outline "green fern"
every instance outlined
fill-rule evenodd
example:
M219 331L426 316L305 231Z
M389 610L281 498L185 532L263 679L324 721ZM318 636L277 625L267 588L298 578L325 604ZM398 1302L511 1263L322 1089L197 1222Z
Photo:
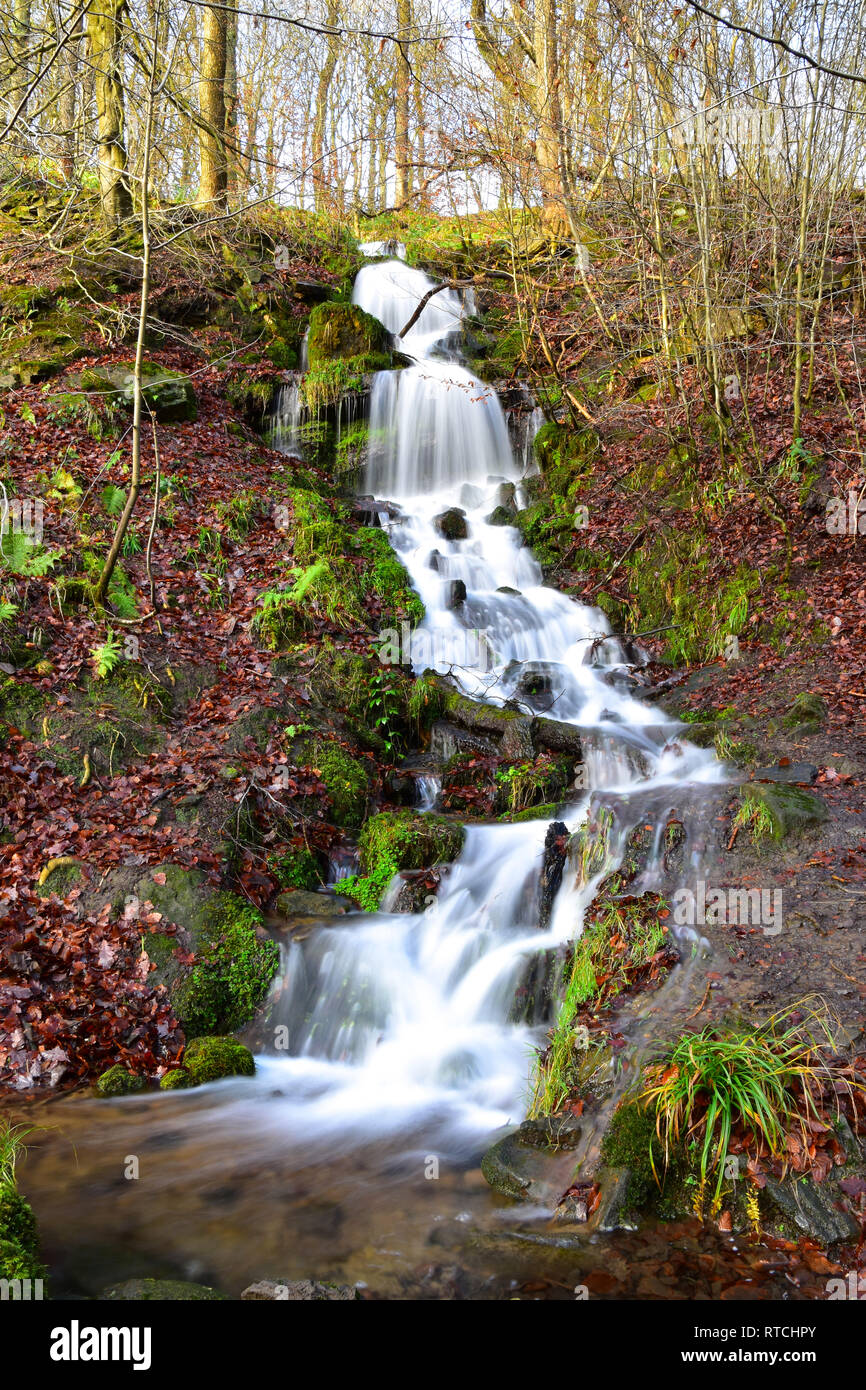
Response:
M122 650L120 638L109 629L105 642L91 649L91 659L96 678L102 680L109 676L117 666L121 658Z
M14 573L29 578L43 577L54 565L59 557L59 552L45 551L41 544L33 541L25 532L11 531L0 536L0 562Z
M107 514L111 517L116 517L122 512L126 501L126 491L113 484L108 484L102 491L101 496L102 504Z
M0 623L10 621L18 611L18 605L0 598Z

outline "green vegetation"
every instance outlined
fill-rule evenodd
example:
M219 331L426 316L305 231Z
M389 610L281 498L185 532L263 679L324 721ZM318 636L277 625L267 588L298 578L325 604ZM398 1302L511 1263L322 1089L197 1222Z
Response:
M231 893L213 894L205 906L205 921L195 963L190 972L178 985L171 996L174 1010L187 1035L224 1034L240 1027L251 1019L257 1007L264 999L279 965L279 952L275 941L259 939L256 930L262 923L261 913Z
M745 1024L722 1030L708 1028L699 1033L685 1034L657 1064L647 1070L640 1103L653 1108L656 1118L655 1127L667 1164L675 1148L693 1136L699 1145L699 1170L702 1185L715 1176L715 1199L720 1196L733 1129L739 1124L773 1156L785 1156L789 1132L798 1131L806 1148L809 1144L809 1122L826 1118L819 1102L823 1081L850 1088L852 1083L844 1073L830 1071L827 1055L833 1051L833 1036L824 1007L814 1007L805 1012L791 1005L756 1026Z
M17 1190L16 1165L24 1149L24 1139L29 1130L0 1119L0 1279L12 1280L45 1278L45 1270L39 1257L39 1245L36 1221L30 1206Z
M95 1086L96 1093L103 1098L110 1098L137 1093L145 1089L146 1083L143 1077L133 1073L119 1063L111 1067L101 1074L97 1080Z
M317 856L304 846L280 855L271 855L268 860L268 864L282 889L301 889L313 891L322 886L322 873Z
M254 1076L256 1063L250 1050L231 1036L196 1037L186 1045L183 1060L183 1065L193 1085L201 1085L231 1076Z
M453 861L462 849L465 833L461 826L443 817L417 814L409 810L397 812L382 812L370 818L364 826L359 841L362 874L341 880L340 892L356 901L365 911L375 911L383 894L394 875L402 869L421 869Z
M336 823L348 827L358 826L362 823L370 790L370 778L366 767L361 761L353 757L337 743L319 738L307 745L304 755L307 764L318 772L326 788Z

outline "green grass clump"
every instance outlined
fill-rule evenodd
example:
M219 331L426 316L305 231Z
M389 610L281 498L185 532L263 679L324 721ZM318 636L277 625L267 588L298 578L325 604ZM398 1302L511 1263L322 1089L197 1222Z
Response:
M828 1066L834 1040L825 1007L818 1005L804 1013L794 1005L773 1014L763 1024L719 1030L712 1028L683 1036L659 1062L648 1069L639 1100L656 1111L656 1133L662 1145L667 1165L676 1146L692 1138L698 1145L701 1186L715 1175L715 1199L720 1197L734 1127L741 1125L774 1157L786 1155L788 1134L798 1130L806 1148L810 1142L809 1121L824 1119L822 1096L825 1082L850 1089L857 1084L845 1072Z
M268 863L282 889L301 889L314 891L323 885L319 863L315 855L306 848L299 848L282 855L274 855L270 857Z
M17 1190L16 1167L25 1147L24 1138L31 1131L0 1118L0 1279L13 1280L44 1278L45 1270L40 1260L37 1226L31 1207Z

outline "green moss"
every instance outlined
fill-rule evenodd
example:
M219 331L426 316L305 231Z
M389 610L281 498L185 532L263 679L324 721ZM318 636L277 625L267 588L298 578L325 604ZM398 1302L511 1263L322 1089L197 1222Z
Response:
M326 788L336 824L354 828L362 823L370 790L370 780L366 767L337 743L316 739L307 745L304 754L306 764L317 770Z
M231 893L219 892L211 895L199 908L198 945L197 960L188 976L181 980L172 993L173 1008L186 1035L223 1034L238 1028L250 1020L267 993L279 965L279 952L275 941L258 939L256 929L262 925L262 915L247 902Z
M660 1195L659 1180L664 1181L666 1170L664 1150L656 1132L655 1110L627 1097L617 1107L602 1141L601 1154L603 1162L612 1168L627 1168L631 1174L626 1198L628 1205L638 1210L654 1204Z
M42 897L48 897L53 894L60 898L65 898L73 888L83 880L83 870L79 864L66 864L55 867L41 884L37 884L37 893Z
M389 610L388 615L389 621L398 622L405 616L414 627L425 617L425 610L422 600L412 587L408 573L392 548L384 531L379 528L362 528L356 534L354 542L366 561L360 580L367 593L375 594Z
M36 1220L29 1204L18 1192L13 1182L8 1181L0 1185L0 1279L39 1279L45 1277L45 1269L39 1257L39 1244Z
M462 826L443 817L417 814L409 810L397 812L380 812L366 822L359 838L359 848L362 874L341 881L340 890L369 912L376 909L387 886L396 873L403 869L421 869L453 861L460 854L466 834Z
M255 1074L255 1064L253 1056L249 1049L230 1036L195 1037L187 1046L184 1055L184 1065L194 1085L204 1084L231 1076L251 1076Z
M185 1068L177 1068L165 1073L160 1082L160 1090L188 1089L196 1084L191 1075Z
M341 359L359 360L386 353L390 346L390 335L379 321L358 306L350 303L326 302L315 307L309 316L308 361L312 373L325 364Z
M800 693L782 720L783 727L794 729L800 734L810 734L819 732L827 718L827 706L821 697L813 693Z
M145 1089L146 1083L144 1078L132 1073L120 1064L115 1064L100 1075L95 1084L95 1091L100 1097L107 1098L136 1093Z
M781 783L754 782L740 787L741 805L733 823L752 828L753 838L758 841L768 834L779 843L790 834L823 823L829 817L826 805L819 796L802 788Z
M0 683L0 714L7 723L18 729L27 737L32 738L39 729L49 702L46 696L32 685L15 676L9 676Z
M282 889L304 889L314 891L322 886L322 874L317 856L305 848L297 848L285 854L270 856L268 863Z
M508 820L512 823L518 823L536 820L551 820L555 817L558 807L558 803L550 802L531 806L514 814L501 817Z

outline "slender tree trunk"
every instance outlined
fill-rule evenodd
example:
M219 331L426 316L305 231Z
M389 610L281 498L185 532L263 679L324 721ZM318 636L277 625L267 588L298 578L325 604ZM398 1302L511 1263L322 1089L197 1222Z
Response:
M236 0L230 0L234 8L227 16L225 94L225 136L227 160L227 186L230 192L237 192L240 172L240 163L238 155L238 95L237 62L238 20L236 5Z
M221 210L226 206L227 170L225 137L226 127L225 85L226 81L227 12L212 5L205 5L203 13L199 97L199 113L204 124L199 130L200 178L197 206L201 209Z
M399 207L408 201L412 187L409 115L411 71L406 44L397 43L396 67L395 144L396 189L395 202ZM411 30L412 18L411 0L397 0L398 38L408 39Z
M99 177L103 216L108 226L116 226L132 216L132 200L129 182L124 123L124 93L121 70L122 28L125 16L125 0L100 0L87 13L87 33L90 61L94 76L94 90L97 112Z
M325 146L328 121L328 97L337 62L339 42L338 36L329 34L326 38L325 58L318 79L311 139L312 177L315 210L319 211L327 207L330 202L326 164ZM326 24L330 30L336 26L339 15L339 0L328 0Z

